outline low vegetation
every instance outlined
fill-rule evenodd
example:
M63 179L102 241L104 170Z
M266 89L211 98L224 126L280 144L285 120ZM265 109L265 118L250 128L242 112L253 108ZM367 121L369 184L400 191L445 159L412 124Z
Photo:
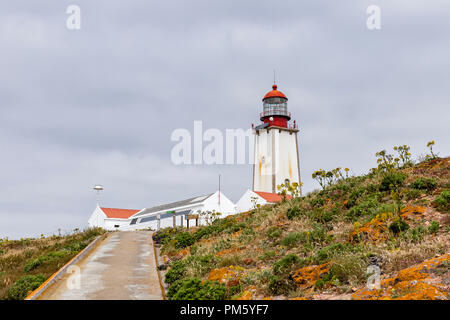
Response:
M9 240L8 238L0 239L0 299L19 300L23 300L32 291L39 287L42 283L83 249L93 240L98 236L104 233L104 230L97 228L81 231L76 231L72 234L61 236L42 237L34 239L30 238L17 240Z
M247 212L214 221L211 225L190 229L165 229L154 234L154 240L162 244L161 253L169 266L165 276L169 299L351 299L373 299L382 298L399 299L403 297L422 299L448 299L449 266L450 194L450 158L439 158L432 150L434 142L428 144L431 153L416 163L411 159L409 147L404 145L393 148L398 155L394 156L383 150L377 153L377 166L364 176L349 176L349 169L317 170L312 174L322 188L301 197L299 191L300 185L279 185L279 192L284 200L274 205L258 206ZM382 281L382 290L377 293L366 288L370 275L367 271L369 266L381 268L381 279L396 279L394 284ZM435 261L435 270L416 278L416 273L412 273L410 278L402 276L404 270L412 270L425 261ZM427 287L428 295L414 294L414 290ZM414 282L414 286L407 288L406 278ZM402 290L392 286L402 283Z

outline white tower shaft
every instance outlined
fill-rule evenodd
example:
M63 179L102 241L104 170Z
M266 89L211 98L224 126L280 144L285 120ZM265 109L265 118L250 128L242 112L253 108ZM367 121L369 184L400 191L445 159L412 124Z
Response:
M262 129L255 129L254 133L255 135L254 165L253 172L253 190L256 191L275 193L277 192L277 186L283 184L288 180L291 183L295 182L300 183L300 174L298 148L297 129L270 126Z

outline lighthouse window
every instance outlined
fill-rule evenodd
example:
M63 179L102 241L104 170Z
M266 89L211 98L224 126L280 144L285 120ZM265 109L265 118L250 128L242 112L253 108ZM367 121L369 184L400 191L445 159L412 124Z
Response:
M285 181L285 185L286 185L290 184L290 180L289 179L285 179L284 183Z

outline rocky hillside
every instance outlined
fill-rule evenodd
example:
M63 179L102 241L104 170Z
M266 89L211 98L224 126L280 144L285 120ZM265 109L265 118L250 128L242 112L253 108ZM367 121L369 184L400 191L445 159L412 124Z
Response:
M277 204L258 207L251 211L214 221L211 225L194 229L166 229L154 234L155 241L162 243L161 254L167 289L167 296L171 299L435 299L449 299L450 271L449 239L450 221L450 158L438 158L433 152L417 164L412 163L407 145L393 148L399 156L390 155L385 150L377 153L377 166L364 176L348 176L349 169L319 170L312 175L323 188L301 197L298 185L279 186L281 195L292 194L292 198Z

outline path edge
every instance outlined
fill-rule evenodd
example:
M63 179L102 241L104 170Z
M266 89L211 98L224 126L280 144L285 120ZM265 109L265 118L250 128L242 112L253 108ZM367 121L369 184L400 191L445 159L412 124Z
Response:
M153 243L154 254L156 265L156 269L158 277L160 288L162 295L163 300L166 300L166 293L164 287L162 283L162 278L160 272L160 271L158 268L159 264L159 260L157 254L156 245L155 247L155 242L153 239L153 233L151 236L152 245Z
M106 235L104 234L99 236L95 239L85 248L51 276L40 286L29 294L24 300L37 300L44 292L50 286L66 274L68 268L72 265L76 263L86 256L95 246L100 240L104 239Z

